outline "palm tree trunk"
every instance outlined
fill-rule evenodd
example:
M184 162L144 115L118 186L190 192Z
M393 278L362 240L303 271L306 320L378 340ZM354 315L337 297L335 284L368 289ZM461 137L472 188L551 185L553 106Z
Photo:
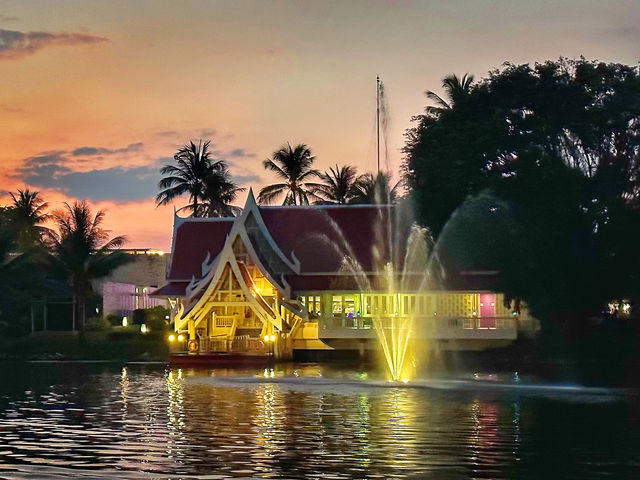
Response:
M76 319L76 310L77 300L75 295L73 295L72 300L72 332L74 332L77 330Z
M76 328L80 332L84 331L86 315L86 299L84 295L76 295L75 298L74 310L75 308L74 315L77 320L78 320ZM79 315L76 314L79 313Z
M82 330L84 331L85 326L86 322L86 300L87 299L83 298L82 305Z
M194 217L198 217L198 204L197 195L194 195L193 206L193 212L192 216Z

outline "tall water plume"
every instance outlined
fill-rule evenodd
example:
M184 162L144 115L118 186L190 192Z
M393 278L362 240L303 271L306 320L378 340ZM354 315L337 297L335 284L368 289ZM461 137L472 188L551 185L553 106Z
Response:
M342 258L341 274L347 274L360 292L367 294L380 294L375 304L369 305L372 322L389 379L395 381L406 381L413 375L417 351L414 343L416 330L414 316L401 306L402 294L419 293L436 288L441 280L441 269L433 252L433 242L428 230L415 224L407 202L403 201L396 205L377 205L376 216L373 227L372 260L371 271L366 271L358 260L359 256L348 242L337 224L327 215L327 223L330 230L324 237L324 244ZM428 347L425 339L421 339L420 350L425 351Z

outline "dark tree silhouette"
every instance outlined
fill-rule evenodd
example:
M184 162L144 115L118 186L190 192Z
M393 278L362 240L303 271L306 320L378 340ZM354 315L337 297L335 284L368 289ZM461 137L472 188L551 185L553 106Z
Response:
M428 90L425 92L426 96L436 104L435 106L427 106L426 111L430 113L439 114L445 111L450 110L458 103L467 98L471 90L474 76L466 73L461 79L454 74L451 74L443 79L442 86L446 94L447 101L432 91Z
M109 237L109 232L101 227L106 212L101 210L94 217L87 202L76 202L71 205L65 203L65 209L53 214L53 218L58 228L58 232L50 234L52 249L51 266L54 276L67 283L71 288L74 300L80 309L79 326L83 328L86 315L86 304L89 297L93 294L92 281L106 276L120 266L130 261L130 256L117 249L121 247L125 241L125 236Z
M199 206L202 210L202 216L213 217L234 216L239 214L243 210L239 207L231 205L237 197L238 193L245 191L246 189L237 186L232 180L225 165L222 169L214 170L205 180L204 190L202 202ZM191 205L183 208L190 209Z
M336 164L335 169L331 166L329 170L321 175L321 179L325 182L317 189L316 194L321 198L320 202L327 203L344 204L349 203L353 196L357 177L356 174L357 171L355 167L347 165L340 167Z
M18 190L16 194L10 193L13 202L8 211L8 217L10 221L10 228L15 231L16 237L16 246L17 250L23 252L42 245L50 230L42 224L48 221L50 216L46 211L48 204L40 199L38 192L33 192L27 189L23 190Z
M39 258L34 254L34 249L30 249L25 253L16 253L17 247L17 234L10 224L9 216L10 208L0 207L0 289L3 293L0 297L0 334L6 329L15 334L26 333L26 324L20 325L23 320L29 304L29 297L40 289L43 276L42 265L37 264L35 260Z
M163 176L159 183L160 192L156 196L156 205L165 205L183 195L189 195L189 204L178 209L184 211L190 211L193 217L231 215L239 210L231 205L239 192L244 190L233 183L224 160L214 160L210 149L211 141L201 142L197 145L193 142L180 148L174 156L176 165L166 165L160 171Z
M269 204L284 195L283 205L294 205L309 204L311 200L317 199L315 192L323 185L312 180L321 177L321 173L312 167L315 158L306 144L299 144L294 148L288 143L272 154L272 158L264 160L263 164L265 169L274 172L281 182L263 187L259 193L258 203Z
M397 197L401 182L399 182L392 186L390 174L384 172L380 172L376 175L369 173L364 174L358 177L354 183L353 192L350 203L363 204L390 204L395 202Z
M640 234L640 72L638 67L592 61L559 59L532 66L507 64L463 93L466 81L450 82L450 102L438 102L438 108L427 107L425 114L416 117L417 125L407 132L405 175L419 218L435 235L439 235L459 206L469 198L488 191L507 204L516 226L511 233L520 247L511 255L502 255L501 275L502 287L508 295L523 298L541 318L551 313L567 317L573 312L586 313L596 311L613 298L637 298L640 288L640 259L637 254L637 239Z

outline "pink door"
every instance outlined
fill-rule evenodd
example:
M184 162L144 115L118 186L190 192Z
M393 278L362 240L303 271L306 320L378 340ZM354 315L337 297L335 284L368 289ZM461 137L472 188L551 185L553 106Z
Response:
M480 293L479 320L479 328L496 328L496 318L495 320L496 312L496 295L492 293Z

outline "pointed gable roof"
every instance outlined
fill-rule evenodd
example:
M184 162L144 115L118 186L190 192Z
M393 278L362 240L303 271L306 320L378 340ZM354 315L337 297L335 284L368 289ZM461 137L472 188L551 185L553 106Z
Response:
M243 213L237 217L213 218L183 218L175 217L171 265L166 278L175 288L169 290L183 290L182 282L201 279L207 267L222 251L229 236L241 235L255 253L255 260L268 268L281 266L282 271L264 272L271 275L269 280L287 291L289 282L301 276L321 277L343 272L345 256L355 260L363 272L374 272L388 256L388 252L378 251L379 259L375 258L376 247L387 243L381 240L388 234L388 220L394 207L389 205L329 205L261 207L256 204L253 193L250 189ZM317 277L320 284L327 283Z

